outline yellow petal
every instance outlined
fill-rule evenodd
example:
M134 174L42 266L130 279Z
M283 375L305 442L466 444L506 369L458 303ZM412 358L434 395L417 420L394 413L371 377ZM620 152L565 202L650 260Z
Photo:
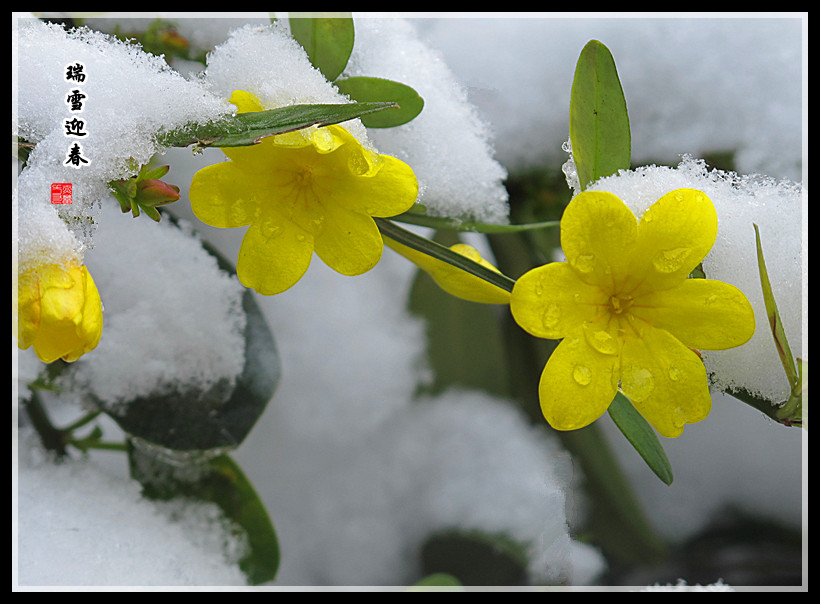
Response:
M325 213L325 218L315 235L315 251L322 261L328 266L339 273L350 276L363 274L373 268L380 260L383 248L383 242L378 228L372 218L364 214L349 211L332 203L321 203Z
M33 344L41 321L41 311L39 277L38 273L33 270L23 272L19 275L17 295L18 299L16 333L19 348L25 350Z
M706 350L722 350L742 345L751 338L755 330L754 312L747 298L736 286L716 280L702 279L686 279L675 288L651 292L636 298L632 308L633 313L654 326L668 331L688 347Z
M716 211L710 199L702 191L682 188L667 193L650 206L641 218L638 228L637 242L631 271L635 285L642 282L634 295L647 291L665 289L679 285L704 258L716 240L718 225Z
M267 212L249 227L244 237L239 251L236 268L238 277L243 284L264 295L272 295L283 292L295 284L306 272L312 259L313 247L313 236L292 222L272 213Z
M711 401L705 369L699 357L667 331L643 324L637 335L627 330L622 350L620 378L622 391L646 420L663 436L672 438L681 435L685 423L695 423L707 417L711 408Z
M631 210L614 194L601 191L584 191L573 198L565 210L561 220L561 245L568 263L586 283L612 289L626 277L629 267L629 260L636 240L637 220Z
M253 94L243 90L234 90L230 98L229 102L235 105L238 113L255 112L263 111L264 108L258 98Z
M81 319L77 327L77 331L81 344L71 353L63 358L68 362L73 362L86 353L96 348L101 338L103 322L102 304L97 287L86 267L83 264L85 291Z
M584 427L597 419L607 410L617 391L618 356L601 354L589 346L579 329L561 342L551 355L542 374L539 386L539 393L542 412L545 418L552 427L559 430L572 430Z
M514 319L520 326L534 336L552 339L559 339L580 328L584 322L596 321L607 306L607 296L601 289L583 282L577 272L564 262L555 262L532 269L520 277L516 282L510 298L510 309Z
M189 193L192 210L199 220L211 226L221 228L234 228L249 225L260 211L260 205L270 194L271 187L255 178L236 162L230 161L207 166L196 172L192 180Z
M337 152L344 163L340 165L338 160L324 164L316 172L316 192L323 200L343 206L351 210L365 213L371 216L387 217L399 214L410 209L418 198L418 183L414 173L410 166L400 160L390 156L382 155L378 157L377 169L365 175L360 175L351 161L351 154L341 149Z
M455 267L450 264L401 244L389 238L384 238L384 244L406 257L423 270L428 273L441 288L452 295L473 302L493 304L508 304L510 297L509 292L467 272ZM494 271L499 272L497 268L481 257L480 253L471 246L464 244L454 244L450 249L465 256Z

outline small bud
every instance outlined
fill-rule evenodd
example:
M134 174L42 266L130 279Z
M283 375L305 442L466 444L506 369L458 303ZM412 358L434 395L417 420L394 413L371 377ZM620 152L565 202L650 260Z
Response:
M137 188L136 200L140 205L152 207L171 203L179 199L179 187L175 185L170 185L160 180L154 179L139 181Z

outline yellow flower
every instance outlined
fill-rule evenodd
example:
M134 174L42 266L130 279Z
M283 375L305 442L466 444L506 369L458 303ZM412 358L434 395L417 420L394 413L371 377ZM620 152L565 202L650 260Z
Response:
M637 220L629 208L612 193L585 191L575 197L566 208L561 223L561 243L567 262L555 262L529 271L516 282L511 295L511 311L516 322L534 336L562 340L548 360L538 387L542 411L549 424L560 430L578 429L591 423L605 412L619 387L635 407L660 434L669 438L681 435L685 423L694 423L706 417L712 408L705 369L695 349L720 350L742 345L752 337L755 328L753 310L743 293L732 285L714 280L686 278L713 246L717 235L717 216L712 202L704 193L691 189L677 189L661 197Z
M388 217L404 212L412 206L418 196L418 184L412 169L401 160L368 150L342 126L332 125L266 137L255 146L222 149L231 161L211 165L197 172L191 182L190 197L193 211L200 220L214 227L232 228L250 225L242 241L237 262L237 274L242 283L262 294L271 295L285 291L297 282L307 270L314 251L326 265L344 275L359 275L373 268L379 262L383 248L382 236L371 216ZM246 91L235 91L230 100L242 112L263 110L258 99Z
M18 288L18 314L16 324L18 347L24 350L32 346L39 359L45 363L50 363L60 358L71 363L96 347L100 340L103 322L100 295L86 266L70 263L66 265L49 264L25 271L19 275Z
M392 249L410 260L420 268L429 274L440 287L452 295L469 301L492 304L508 304L510 299L509 292L482 279L435 258L385 237L385 244ZM479 252L471 246L466 244L454 244L450 249L496 272L500 272L497 268L481 257Z

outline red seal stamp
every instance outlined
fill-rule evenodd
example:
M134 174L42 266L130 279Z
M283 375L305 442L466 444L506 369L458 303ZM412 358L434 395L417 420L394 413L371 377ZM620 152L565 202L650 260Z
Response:
M51 204L72 204L72 183L51 183Z

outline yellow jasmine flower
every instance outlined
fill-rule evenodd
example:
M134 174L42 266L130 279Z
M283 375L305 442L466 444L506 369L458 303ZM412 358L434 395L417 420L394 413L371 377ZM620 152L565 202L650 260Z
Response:
M24 271L19 276L17 292L18 298L16 333L19 348L24 350L32 346L39 359L45 363L50 363L60 358L69 362L75 361L84 354L96 348L101 336L103 320L101 300L95 284L86 266L69 263L65 265L48 264Z
M344 275L359 275L373 268L379 262L383 248L382 236L371 216L388 217L407 211L418 197L418 184L412 169L401 160L368 150L342 126L332 125L320 128L311 128L267 137L255 146L222 149L230 161L211 165L197 172L191 183L190 198L194 214L206 224L221 228L249 227L242 241L237 262L237 274L242 283L262 294L271 295L285 291L297 282L307 270L314 251L326 265ZM230 99L240 112L260 111L264 109L253 94L239 90Z
M542 411L549 424L560 430L573 430L590 424L605 412L619 388L660 435L674 437L681 435L685 423L696 423L709 415L711 402L705 368L695 349L721 350L742 345L752 337L755 327L752 307L740 289L721 281L686 278L712 248L717 236L717 216L711 200L701 191L680 188L661 197L637 220L631 210L614 194L587 190L576 196L567 207L561 221L561 243L567 262L556 262L533 269L517 280L510 298L511 313L518 324L534 336L562 340L548 360L538 387Z
M492 304L508 304L510 297L509 292L482 279L453 266L446 262L435 258L385 237L385 244L392 249L410 260L420 268L429 274L440 287L452 295L469 301ZM496 272L500 273L497 268L481 257L480 253L469 244L454 244L450 249Z

